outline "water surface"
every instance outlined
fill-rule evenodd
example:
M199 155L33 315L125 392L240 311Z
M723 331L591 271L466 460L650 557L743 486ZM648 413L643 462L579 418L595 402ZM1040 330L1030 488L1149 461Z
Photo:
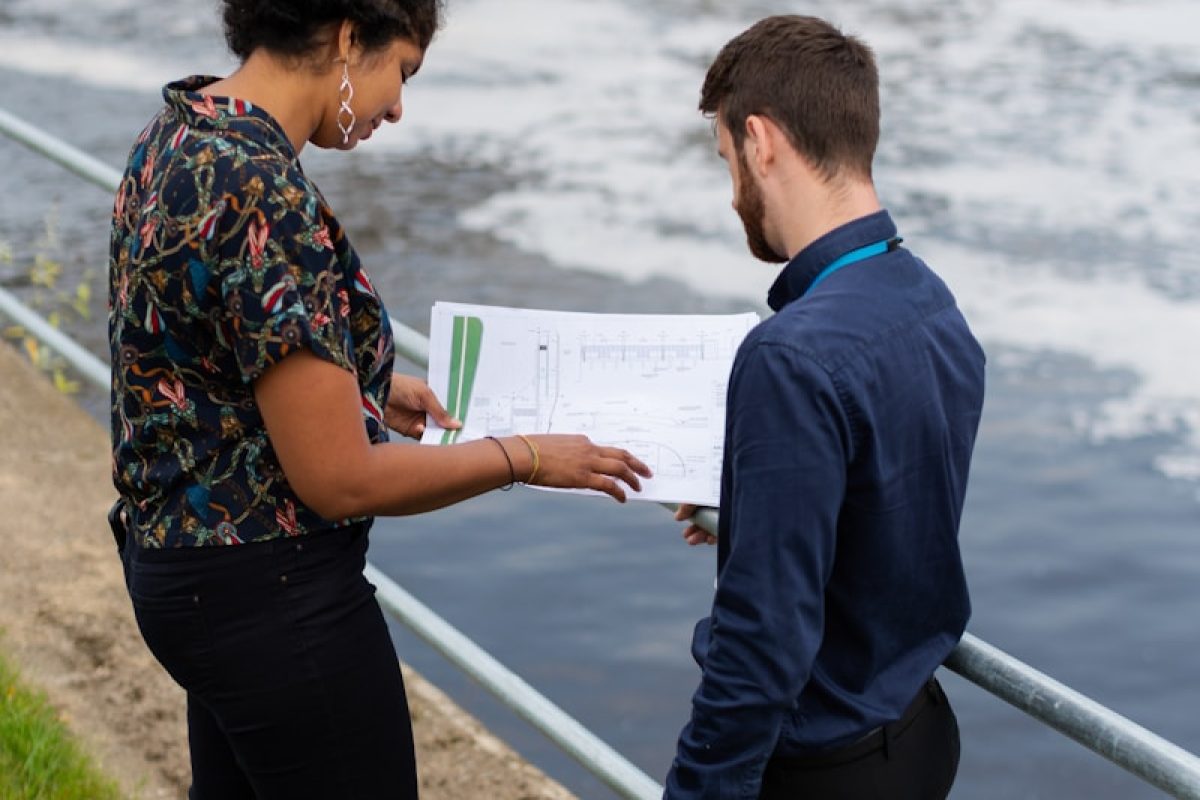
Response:
M875 176L906 240L948 280L989 353L989 390L961 533L974 604L972 632L1194 752L1200 750L1200 665L1194 619L1200 608L1200 374L1191 344L1200 339L1200 262L1192 233L1200 222L1200 6L1180 0L1005 0L824 0L804 8L839 21L875 45L884 77L884 135ZM694 109L705 66L720 45L760 15L794 7L779 0L715 3L698 0L461 0L451 3L449 25L407 91L406 119L349 156L306 151L303 160L343 220L397 319L424 331L435 299L593 311L702 312L759 310L773 271L748 257L708 125ZM654 776L664 777L698 677L687 651L692 626L710 604L715 552L684 547L668 514L658 507L517 491L490 495L437 514L378 522L371 554L375 563ZM214 4L137 4L132 1L12 0L0 8L0 104L116 166L159 102L160 84L189 73L227 71ZM49 312L86 279L96 294L89 320L63 310L67 330L103 353L103 281L110 197L0 139L0 236L13 260L0 247L0 282ZM963 727L963 760L955 798L1147 798L1161 796L1111 765L950 674L944 680ZM399 652L517 748L587 799L612 794L406 632L395 630ZM31 285L28 273L38 255L63 263L55 291ZM102 418L106 399L85 393L83 403Z

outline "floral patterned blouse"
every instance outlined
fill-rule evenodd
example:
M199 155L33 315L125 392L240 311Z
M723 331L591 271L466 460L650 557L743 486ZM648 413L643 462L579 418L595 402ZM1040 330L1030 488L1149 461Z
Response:
M288 484L272 448L251 386L274 363L302 347L358 376L364 423L372 443L388 439L383 419L392 370L393 341L386 311L359 259L315 185L303 174L293 147L276 121L246 101L202 96L197 90L217 79L194 76L163 88L166 105L137 139L116 197L111 235L109 335L112 359L112 427L115 486L130 508L132 534L140 547L156 548L228 545L306 534L357 520L327 521L305 506Z

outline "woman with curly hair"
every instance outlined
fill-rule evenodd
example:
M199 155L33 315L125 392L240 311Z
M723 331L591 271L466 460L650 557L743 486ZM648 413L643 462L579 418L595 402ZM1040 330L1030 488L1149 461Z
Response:
M165 105L137 139L115 200L110 257L110 343L113 360L112 420L114 479L120 498L112 515L138 625L151 651L186 691L193 800L407 798L417 794L410 722L398 661L372 587L362 575L371 519L433 510L516 482L600 490L619 500L650 471L625 450L597 446L582 436L512 436L436 448L388 442L388 428L419 439L427 412L443 426L457 427L423 381L393 373L393 339L384 305L333 212L297 160L304 146L350 150L384 123L400 121L403 84L417 72L441 20L439 0L224 0L225 37L241 66L226 78L192 77L165 86Z

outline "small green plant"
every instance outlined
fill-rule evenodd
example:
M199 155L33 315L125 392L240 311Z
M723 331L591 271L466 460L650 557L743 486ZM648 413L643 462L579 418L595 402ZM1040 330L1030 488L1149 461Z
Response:
M68 319L88 321L92 318L91 306L93 298L91 284L96 272L91 269L86 269L73 289L60 288L64 271L61 261L53 256L62 250L57 231L57 209L53 209L44 217L44 230L36 245L37 252L27 273L29 283L34 289L28 301L30 307L44 314L48 323L55 328L61 328ZM18 324L2 329L4 338L17 341L32 363L40 370L50 376L57 389L66 394L76 394L80 389L80 382L69 377L68 367L61 358L48 349L41 346L38 340ZM11 266L15 261L14 248L7 242L0 240L0 264Z
M115 782L101 775L66 730L64 718L51 707L43 695L24 686L13 668L0 656L0 798L7 800L119 800L121 794Z

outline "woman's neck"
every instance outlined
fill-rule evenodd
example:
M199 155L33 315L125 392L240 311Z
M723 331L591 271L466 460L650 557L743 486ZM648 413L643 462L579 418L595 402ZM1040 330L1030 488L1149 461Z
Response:
M263 109L277 121L298 154L318 128L325 104L316 99L329 80L325 75L285 65L264 50L260 49L253 52L234 73L200 89L201 94L219 97L230 97L247 101Z

